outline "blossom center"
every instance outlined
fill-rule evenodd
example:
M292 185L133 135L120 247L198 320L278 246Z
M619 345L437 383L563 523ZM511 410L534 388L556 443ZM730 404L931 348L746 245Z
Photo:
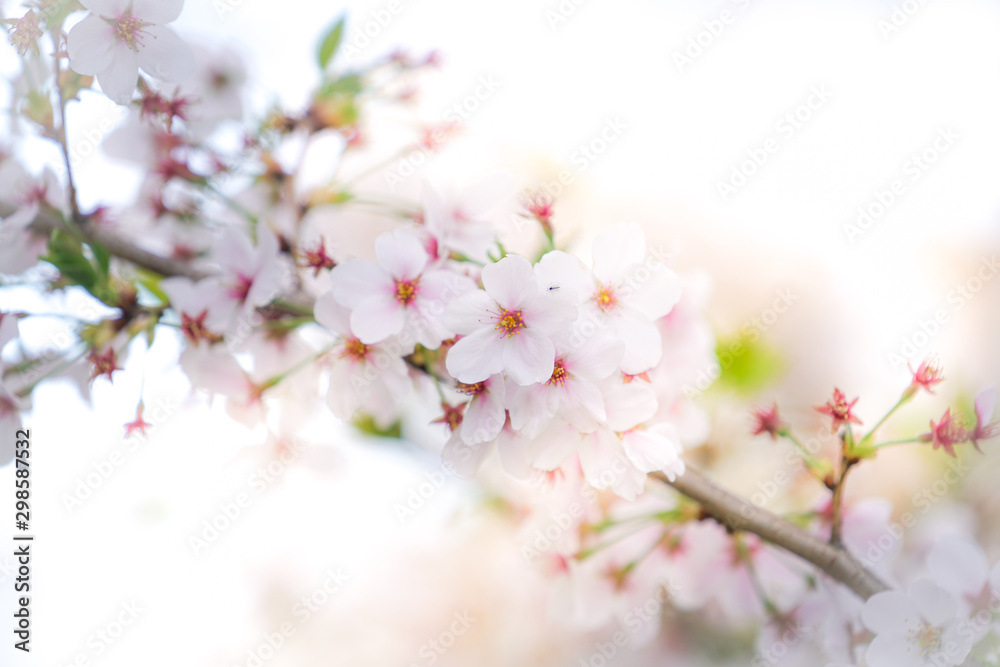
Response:
M402 305L406 306L415 298L418 280L396 280L396 286L395 297Z
M456 385L456 390L466 395L472 396L476 396L482 393L486 390L486 382L480 382L473 384L469 384L458 382Z
M241 301L245 301L253 284L253 278L242 274L238 274L236 282L230 289L229 294L235 299Z
M516 335L525 325L522 314L520 310L501 310L499 319L495 328L501 332L502 337L510 337Z
M558 386L563 386L570 375L566 369L563 360L556 360L551 377L546 383L547 386L557 385Z
M351 338L345 342L344 349L340 356L343 358L350 358L356 361L364 361L369 353L370 348L366 345L356 338Z
M144 46L144 37L148 34L142 29L146 24L143 20L130 16L126 16L115 21L115 33L119 43L126 45L128 48L137 52Z
M939 648L941 644L941 637L942 633L941 629L931 626L927 621L923 621L919 627L908 631L908 637L909 643L919 649L921 656L927 656Z
M186 313L181 313L181 329L184 335L191 343L196 344L203 340L211 342L215 342L220 338L209 331L205 325L205 320L207 316L207 310L203 310L197 317L193 318Z
M607 313L614 311L618 306L618 300L611 286L606 285L602 285L594 297L594 299L600 309Z

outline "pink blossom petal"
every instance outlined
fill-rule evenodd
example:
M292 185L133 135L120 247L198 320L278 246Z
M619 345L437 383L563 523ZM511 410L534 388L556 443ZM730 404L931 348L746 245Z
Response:
M660 264L657 269L648 271L648 279L643 281L639 278L646 276L645 272L637 272L634 282L636 287L632 293L627 296L629 306L637 310L651 320L656 320L668 314L681 298L683 283L676 273Z
M673 464L678 458L680 451L680 447L676 432L666 425L661 425L656 429L634 430L624 435L622 443L627 455L636 468L644 472L651 472L661 470Z
M504 407L504 386L500 375L495 375L490 380L490 386L487 391L473 398L467 406L460 428L461 437L466 443L489 442L495 439L502 429L506 420L506 415Z
M524 258L516 255L509 255L498 262L484 267L482 273L482 281L486 291L502 308L510 310L518 309L529 295L539 293L539 288L530 262Z
M602 394L596 385L582 377L573 377L568 379L563 387L564 397L561 413L576 429L583 433L589 433L596 429L600 423L605 421L607 417Z
M472 384L486 380L490 376L501 372L504 368L502 353L503 347L495 332L488 329L480 329L460 339L448 351L446 359L446 368L451 375L460 382Z
M446 307L462 295L471 292L477 288L475 284L469 277L447 270L431 270L423 273L420 278L418 294L420 298L429 304L434 304L433 309L441 312L435 313L440 316Z
M907 595L894 591L876 593L868 600L861 614L861 619L866 628L877 634L905 634L908 627L907 622L908 617L915 625L917 619L913 618L915 610L913 603Z
M521 306L522 313L526 323L531 327L541 330L550 336L554 336L561 333L565 334L567 330L577 317L579 309L576 300L570 292L564 293L559 290L551 291L545 290L527 294L523 300Z
M460 334L468 334L485 326L493 326L497 320L498 311L496 302L484 290L475 290L457 298L446 308L443 318L443 324Z
M482 442L474 444L465 443L455 432L446 444L442 452L442 458L445 466L461 477L470 478L475 476L479 468L491 450L490 442Z
M870 667L926 667L930 663L926 663L918 652L912 651L908 639L905 635L878 635L870 644L865 654L866 664Z
M382 234L375 240L375 250L379 265L397 280L411 280L421 274L428 262L428 256L421 239L411 230L401 230L391 233Z
M614 331L607 327L602 327L593 329L581 329L577 337L571 337L569 341L572 350L566 354L567 368L571 373L594 380L604 379L619 369L626 348L620 338L615 335ZM583 331L594 331L589 337L583 335Z
M542 435L533 439L534 456L534 467L543 470L554 470L562 466L565 461L576 452L581 440L579 432L567 423L557 419L552 422Z
M508 393L507 402L512 427L517 430L523 430L527 436L532 437L537 436L554 414L556 401L555 390L542 384L533 384L528 386L514 386L512 391Z
M955 617L958 609L957 600L952 594L929 579L919 579L910 586L909 594L923 618L927 620L931 625L938 626Z
M364 344L372 344L380 342L391 336L401 332L404 325L404 312L399 302L390 296L376 295L363 301L352 311L350 319L351 329Z
M138 54L138 65L150 76L166 82L181 82L193 72L195 64L193 51L170 27L156 25L144 27L145 40Z
M528 327L505 340L503 346L503 368L514 382L520 385L526 385L538 382L545 382L551 377L554 367L555 349L551 340L541 332ZM489 332L491 337L495 336L495 332Z
M640 225L634 223L621 223L602 233L595 240L593 246L593 272L599 283L618 283L630 277L630 272L645 259L646 244L644 235Z
M67 51L69 55L71 68L78 73L87 76L93 76L105 71L110 67L114 56L116 39L114 29L108 22L95 15L91 15L81 21L72 28L67 38Z
M132 0L133 6L133 16L141 19L150 23L162 25L176 20L180 15L184 4L184 0Z
M131 101L137 85L139 67L137 54L123 45L116 45L113 51L113 58L105 70L97 73L97 78L104 93L111 99L119 104L127 104Z
M377 295L390 295L394 293L395 287L394 283L385 270L373 263L362 260L349 260L334 267L330 273L330 280L334 297L343 305L349 308L355 308L363 301Z
M499 436L496 444L499 457L502 466L507 473L517 479L523 480L528 479L531 469L531 444L529 440L509 430L503 430Z
M930 552L927 559L928 570L936 583L955 594L962 595L966 594L973 595L979 593L987 580L988 562L982 549L972 540L959 536L948 536L939 539Z
M621 365L623 372L630 375L636 375L649 370L658 364L662 355L662 344L661 335L657 327L650 321L640 314L627 309L619 315L615 321L618 332L625 345L625 351Z
M989 577L990 585L995 595L1000 596L1000 562L997 562L991 570Z
M993 416L997 399L997 389L994 387L982 391L976 396L975 403L975 411L978 417L980 424L984 426L988 424Z
M650 419L656 412L658 406L655 392L646 384L635 382L626 384L616 381L609 381L604 392L604 397L608 426L615 431L624 432Z
M342 337L349 337L353 335L350 326L350 310L337 301L332 291L321 294L314 304L314 316L318 323Z
M596 290L595 281L588 271L576 257L563 251L555 250L545 254L534 267L535 274L541 287L546 290L553 287L558 287L558 291L565 290L575 295L577 299L581 301L590 298Z
M101 16L109 18L118 18L124 15L130 3L130 0L80 0L81 5L92 12Z

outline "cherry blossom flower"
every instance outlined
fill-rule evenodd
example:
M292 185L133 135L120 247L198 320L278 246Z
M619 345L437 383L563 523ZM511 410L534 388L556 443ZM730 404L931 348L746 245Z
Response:
M782 430L787 426L779 416L777 403L773 403L770 407L758 407L753 410L754 426L753 435L760 435L766 433L771 436L772 440L777 440Z
M227 302L224 289L215 277L205 278L197 282L184 277L174 277L161 280L160 287L169 298L171 306L178 314L181 320L181 330L190 346L197 346L203 343L210 344L220 341L231 316L232 308Z
M555 363L550 377L543 383L515 387L508 401L512 426L530 437L537 437L557 414L581 432L593 432L606 417L603 398L598 383L618 370L624 351L624 345L606 329L581 342L569 339L557 341Z
M506 421L505 405L506 395L505 384L501 374L496 374L483 381L472 384L459 383L456 388L461 393L471 397L465 408L463 418L458 430L463 442L469 444L492 441L498 436Z
M975 400L975 406L976 422L969 436L971 442L980 453L979 441L992 439L1000 435L1000 422L991 422L996 404L997 392L996 388L989 388L979 393Z
M925 359L915 370L910 366L913 377L911 384L907 391L907 394L913 395L922 388L929 393L933 394L933 387L945 380L941 369L935 360L931 359Z
M476 181L459 191L455 189L439 190L428 183L424 183L423 204L423 218L426 229L437 241L440 247L447 251L455 251L476 261L488 261L487 253L496 236L496 230L487 215L507 196L510 189L510 178L494 175Z
M869 667L925 667L944 665L961 665L971 650L973 640L963 631L968 621L959 615L958 602L952 594L929 579L919 579L912 584L907 593L892 591L879 593L869 598L860 616L865 626L876 635L865 655Z
M957 535L948 535L938 539L927 556L927 568L934 582L958 597L977 597L987 582L989 574L989 566L988 561L981 547L969 538Z
M429 349L437 349L443 340L452 337L454 333L441 322L447 303L475 289L475 284L465 276L443 269L428 268L429 257L419 236L411 229L380 235L375 242L378 264L359 260L351 260L337 265L330 274L334 299L351 310L351 329L364 344L373 344L404 333Z
M510 254L495 264L487 265L481 273L485 290L477 290L463 295L450 304L445 314L445 323L462 336L448 352L446 362L447 371L459 381L469 384L480 382L497 373L504 372L517 384L524 385L546 381L552 376L555 360L555 348L552 337L571 323L576 315L576 308L570 301L541 287L527 259Z
M4 429L3 433L12 434L0 441L0 467L5 466L13 460L15 453L15 438L11 435L22 428L21 413L29 409L30 405L30 398L20 396L7 377L5 363L0 358L0 428ZM19 337L19 325L16 315L0 311L0 352L11 341Z
M949 407L938 422L930 421L930 432L922 435L919 439L924 442L931 442L934 450L942 447L951 457L957 457L953 446L969 441L970 433L962 423L961 419L953 416Z
M327 401L335 416L344 420L352 419L359 412L370 415L381 428L389 427L396 418L403 402L413 387L402 354L410 352L393 338L374 345L364 344L352 331L350 325L350 311L338 303L329 291L319 298L313 308L317 322L339 336L341 340L328 356L332 363Z
M136 85L140 68L150 76L168 82L178 82L184 79L193 68L194 58L190 49L167 24L177 19L183 7L183 0L81 0L81 4L92 13L72 28L67 38L67 47L71 68L80 74L97 77L105 94L118 104L127 104L131 99Z
M847 401L845 396L839 389L835 388L832 399L822 406L816 406L816 410L831 417L832 419L832 427L831 432L836 432L842 424L849 423L859 424L863 423L852 413L852 409L859 399L857 398L850 402Z
M227 227L212 245L210 258L221 267L220 284L225 288L224 299L235 309L242 308L244 315L256 308L266 305L286 291L290 274L289 267L280 250L277 237L266 224L259 224L257 230L257 245L252 245L248 235L233 227Z
M548 252L539 262L538 276L550 287L559 287L575 294L582 305L581 321L610 326L626 346L621 369L628 375L638 375L658 365L662 355L661 335L654 322L668 314L681 297L681 280L658 259L649 257L643 230L635 223L621 223L599 235L593 243L593 270L588 272L575 257L560 251Z

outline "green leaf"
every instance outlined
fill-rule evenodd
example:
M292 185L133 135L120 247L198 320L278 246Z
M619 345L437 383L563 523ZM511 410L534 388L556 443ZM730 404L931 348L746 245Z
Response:
M169 304L169 298L159 285L163 277L152 271L140 267L136 269L136 282L147 290L164 304Z
M368 435L385 438L400 439L402 434L401 423L398 420L387 428L381 428L370 415L362 414L355 417L352 421L353 426L362 433Z
M342 15L326 34L320 46L318 57L321 69L325 70L337 51L341 43L346 19L346 15Z
M743 395L752 395L777 379L783 370L783 359L780 354L762 342L758 332L755 337L740 335L729 338L719 338L716 349L721 372L716 384L722 388L729 389Z
M106 278L110 275L110 260L111 256L108 250L98 243L92 241L87 243L90 246L102 275Z

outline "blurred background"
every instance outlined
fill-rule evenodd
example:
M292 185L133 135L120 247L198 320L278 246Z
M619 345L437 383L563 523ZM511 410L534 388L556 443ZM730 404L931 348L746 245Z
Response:
M700 397L712 415L709 443L691 455L729 486L748 495L781 464L781 451L749 435L749 406L774 400L809 436L823 427L811 407L827 400L834 385L859 400L857 414L874 424L910 380L906 364L937 354L949 380L935 396L921 396L897 422L906 435L1000 379L1000 196L1000 124L1000 6L986 1L865 2L554 0L477 3L441 0L328 3L299 0L189 0L176 27L186 39L230 48L244 60L251 83L250 116L262 115L276 99L289 108L302 107L319 78L314 62L319 35L344 11L350 16L344 46L360 64L395 50L440 51L441 71L427 79L415 103L425 123L461 116L461 134L394 193L418 198L422 179L458 184L499 169L511 172L521 188L560 183L556 238L586 256L595 234L620 220L641 222L651 243L669 249L679 270L704 269L713 283L706 307L719 341L720 362L740 340L749 351L704 372L717 386ZM439 459L374 438L364 439L328 415L315 414L298 430L296 451L276 450L265 429L248 429L228 419L221 407L193 396L167 345L133 357L113 386L95 382L91 407L68 382L42 386L26 419L36 444L35 651L29 660L3 645L3 665L380 665L583 665L607 633L580 633L552 616L543 572L522 557L523 536L508 513L483 508L484 489L440 473ZM968 475L933 503L906 538L919 546L944 526L961 526L980 537L993 559L1000 555L999 453L989 447ZM852 497L885 496L904 512L942 471L942 457L903 449L886 452L852 478ZM140 179L130 167L97 152L86 155L77 181L84 206L129 201ZM146 441L122 443L122 424L132 420L141 362L164 415ZM72 108L70 145L83 146L106 119L122 120L115 105L92 94ZM747 664L746 656L705 655L666 635L690 664ZM795 484L771 503L784 509L817 501L816 487ZM529 247L538 240L508 217L496 220L512 248ZM25 343L44 349L57 323L23 325ZM31 308L31 291L7 291L3 309ZM0 555L0 595L9 596L13 560ZM4 75L18 71L16 54L6 42L0 49ZM657 664L656 644L619 664ZM411 518L397 509L415 493L425 501ZM39 165L54 156L41 142L27 157ZM791 305L778 316L771 310L777 298ZM17 3L7 0L4 15L21 15Z

